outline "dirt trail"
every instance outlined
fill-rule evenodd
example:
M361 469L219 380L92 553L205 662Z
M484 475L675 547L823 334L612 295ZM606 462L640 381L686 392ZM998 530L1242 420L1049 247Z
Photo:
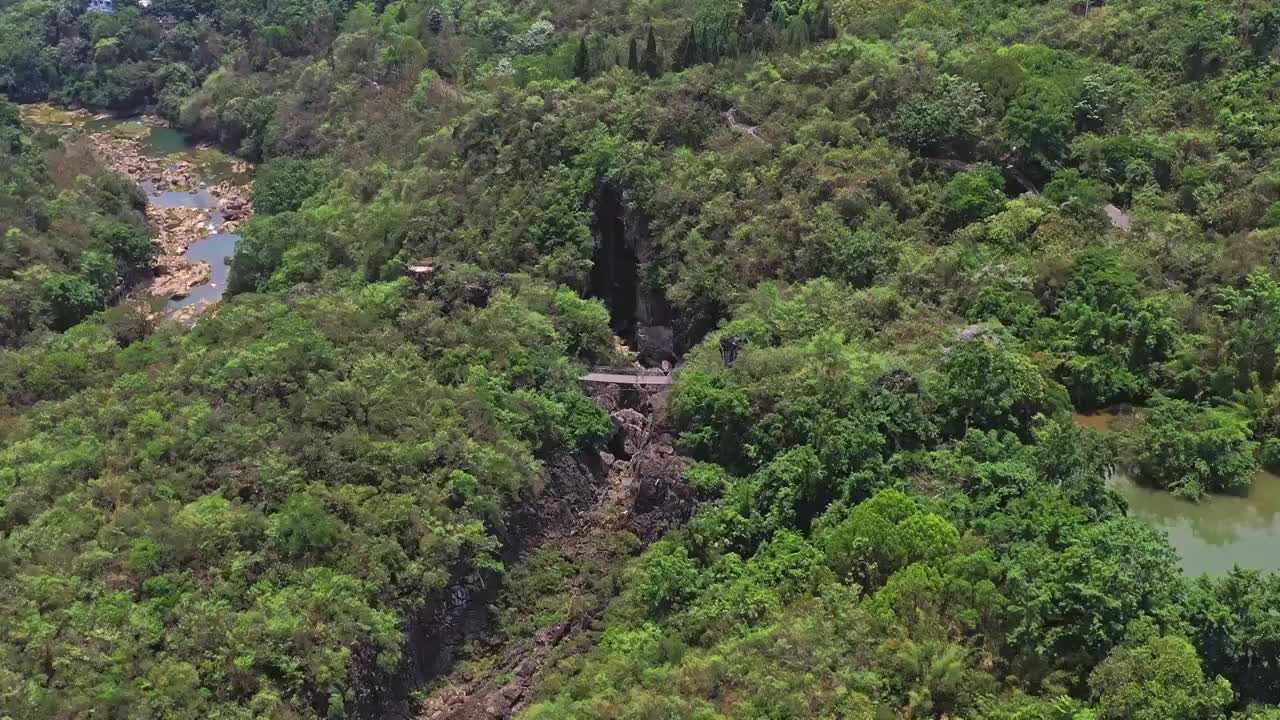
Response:
M648 390L618 385L594 386L594 401L610 412L617 430L608 450L600 453L607 470L606 486L593 507L570 524L552 529L526 550L525 559L538 550L552 550L578 570L568 587L572 599L568 620L538 629L530 636L481 646L473 651L479 671L458 665L423 705L418 715L421 720L484 720L512 718L537 698L541 684L556 661L595 630L612 595L591 592L594 573L616 572L620 564L614 548L618 535L628 530L647 545L672 528L686 524L695 504L683 477L690 461L675 452L672 435L667 429L666 407L669 388Z
M1131 230L1131 221L1128 214L1112 203L1107 203L1102 207L1111 225L1123 231ZM958 172L967 172L976 169L977 164L948 158L922 158L925 163ZM1031 195L1039 195L1039 189L1010 162L1005 162L1003 170Z
M764 139L759 134L759 126L746 125L738 120L736 114L736 108L731 108L721 114L730 128L738 132L764 143Z

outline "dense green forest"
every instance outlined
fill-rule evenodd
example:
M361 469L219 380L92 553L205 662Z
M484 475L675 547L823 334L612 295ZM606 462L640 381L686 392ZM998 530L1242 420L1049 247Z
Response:
M0 4L0 89L13 103L41 100L123 113L154 112L198 137L261 163L224 303L189 328L113 302L116 288L151 259L141 191L99 167L87 145L24 128L12 103L0 112L0 718L334 718L359 716L410 675L407 644L458 580L511 578L493 613L512 638L567 616L569 576L594 587L601 616L553 659L525 718L978 718L997 720L1280 718L1280 576L1254 570L1187 578L1167 537L1131 516L1106 479L1115 468L1188 501L1245 492L1259 468L1280 465L1280 6L1259 0L863 0L362 3L22 0ZM585 366L622 363L613 335L638 346L651 326L671 328L651 357L679 361L669 409L697 509L688 523L650 544L619 537L623 562L587 567L511 558L516 512L541 494L551 465L606 449L614 425L576 380ZM1074 425L1071 414L1118 406L1139 409L1125 432L1102 433ZM427 259L437 268L426 287L405 266ZM742 347L730 368L720 354L722 340Z
M95 157L89 144L33 134L22 126L17 106L0 99L0 292L0 348L21 344L42 331L68 329L94 312L103 310L132 277L149 266L154 250L144 218L145 198L128 180L106 170Z

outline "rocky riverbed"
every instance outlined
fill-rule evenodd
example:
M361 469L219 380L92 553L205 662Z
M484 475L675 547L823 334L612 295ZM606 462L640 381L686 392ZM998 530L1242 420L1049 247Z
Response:
M213 273L209 262L191 260L186 256L192 246L215 232L234 233L252 214L251 183L238 183L228 180L209 185L199 164L189 161L147 155L141 139L100 130L89 135L95 150L110 168L135 180L146 190L149 200L147 216L157 234L158 253L153 276L134 290L135 295L146 295L175 300L187 297L193 288L210 282ZM247 176L251 168L242 161L236 161L231 172L237 176ZM143 122L151 126L161 126L154 118L144 118Z
M230 159L208 146L190 146L184 137L155 115L123 120L79 110L69 110L46 104L23 106L23 116L30 124L51 128L66 128L87 134L97 154L109 168L133 179L145 190L148 200L146 215L156 234L157 256L151 275L130 291L134 298L158 297L170 300L169 315L188 320L219 299L227 271L221 252L214 254L217 269L206 259L192 259L192 248L198 243L220 239L219 250L224 246L231 250L240 226L252 216L252 166L244 161ZM203 288L198 301L182 302L198 288ZM162 134L170 141L167 149L154 139Z

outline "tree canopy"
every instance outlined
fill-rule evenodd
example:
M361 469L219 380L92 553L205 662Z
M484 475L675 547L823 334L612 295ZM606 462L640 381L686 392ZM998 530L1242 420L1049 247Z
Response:
M1247 569L1221 577L1184 578L1167 536L1130 515L1108 480L1116 469L1187 500L1246 492L1259 465L1280 466L1280 117L1275 108L1280 22L1274 3L1134 0L1004 3L975 0L681 0L677 2L279 2L18 0L0 13L0 325L0 717L359 718L386 697L416 705L439 687L415 687L414 643L451 590L473 579L498 593L476 602L495 624L467 648L465 673L498 666L509 648L567 622L573 638L550 651L525 718L1264 718L1280 712L1277 576ZM117 296L154 253L141 190L105 170L82 141L25 127L15 103L41 100L122 114L152 112L196 138L260 163L224 300L188 328ZM549 547L518 554L520 522L559 460L600 458L616 425L576 381L586 367L624 362L624 345L679 365L660 429L687 460L688 516L655 539L617 533L607 558L574 564ZM1131 408L1134 421L1113 435L1076 427L1072 413Z

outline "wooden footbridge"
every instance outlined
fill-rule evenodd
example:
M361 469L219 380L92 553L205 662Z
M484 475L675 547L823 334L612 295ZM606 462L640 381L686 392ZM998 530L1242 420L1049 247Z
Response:
M666 386L673 383L674 375L658 370L653 370L637 368L592 368L590 372L579 377L582 382L592 384L606 384L648 386Z

